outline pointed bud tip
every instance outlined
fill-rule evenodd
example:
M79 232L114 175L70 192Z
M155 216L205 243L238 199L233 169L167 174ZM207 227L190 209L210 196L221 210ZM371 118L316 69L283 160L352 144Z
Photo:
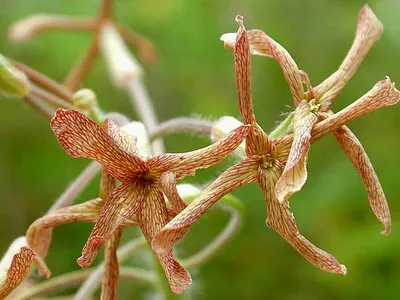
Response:
M342 264L340 265L341 269L338 273L342 275L347 275L347 269L345 265Z
M239 26L243 26L244 19L243 16L240 15L236 15L235 20L238 24Z

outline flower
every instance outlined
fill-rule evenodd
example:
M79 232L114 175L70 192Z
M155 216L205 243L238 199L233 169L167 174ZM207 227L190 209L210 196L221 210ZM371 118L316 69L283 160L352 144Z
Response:
M58 109L51 122L51 126L61 146L73 157L96 159L110 175L122 183L112 191L109 199L105 203L79 259L78 263L84 268L88 267L93 261L100 247L126 219L135 218L149 244L161 228L179 211L186 205L176 192L176 181L188 175L194 175L196 168L206 168L221 161L241 143L250 129L248 126L242 126L234 131L227 137L205 148L187 153L165 154L159 155L146 160L142 159L136 152L134 141L110 120L106 120L104 124L107 132L86 116L77 111ZM191 282L190 276L187 272L174 258L171 250L156 255L164 269L169 281L172 290L176 293L182 293ZM167 196L173 208L168 210L165 202L163 191Z
M153 239L152 248L159 253L164 253L170 251L175 243L181 240L195 222L219 199L233 190L248 183L257 182L263 193L267 208L267 225L279 234L297 250L305 259L321 269L333 273L346 274L346 267L342 265L330 254L316 247L300 233L292 213L289 210L289 201L279 202L275 192L275 187L284 170L290 156L291 148L298 135L287 135L271 139L256 122L251 97L251 82L250 45L248 35L243 26L241 17L236 17L240 25L234 45L235 66L239 105L240 110L244 123L253 126L246 139L245 156L242 161L227 169L192 202L164 227ZM400 101L400 93L389 80L380 81L366 94L348 107L316 124L310 133L310 143L315 142L323 136L360 116L386 105L394 104Z
M307 178L306 164L310 145L311 132L319 120L323 120L332 114L330 107L341 91L354 74L373 45L380 37L384 27L369 7L365 5L361 10L358 17L358 22L355 39L347 55L338 70L316 87L312 87L306 73L300 70L293 59L284 47L260 30L251 30L247 32L251 53L274 58L280 65L290 88L296 108L294 115L294 139L289 156L282 175L275 186L275 192L279 201L285 201L294 193L300 190L305 183ZM374 213L384 226L383 234L389 234L391 225L390 211L381 185L367 154L358 139L347 126L343 126L332 132L336 139L359 173L366 187L370 205ZM225 42L226 48L232 48L235 34L226 34L221 37ZM308 88L305 92L304 85Z

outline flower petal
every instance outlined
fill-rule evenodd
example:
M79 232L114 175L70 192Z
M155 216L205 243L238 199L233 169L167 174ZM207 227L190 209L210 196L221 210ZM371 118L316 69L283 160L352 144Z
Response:
M267 208L267 225L279 234L288 242L306 259L311 263L321 269L328 272L341 274L345 275L347 271L344 265L342 265L330 254L318 248L300 234L294 219L293 214L288 210L289 203L287 202L280 203L274 193L275 183L279 175L277 171L262 169L260 167L259 172L258 182L263 192Z
M360 117L382 107L397 104L400 100L400 92L395 87L393 82L392 84L389 78L388 79L380 81L368 92L363 96L345 108L326 119L316 124L312 133L312 137L311 142L314 142L330 132Z
M307 177L307 168L306 168L308 153L310 146L311 131L318 120L318 117L311 111L310 104L304 99L295 110L294 121L294 133L293 142L285 168L275 187L275 194L279 201L281 202L287 199L294 193L300 190L306 181Z
M354 74L360 65L364 58L368 53L375 42L380 38L383 31L383 25L368 6L366 4L361 10L358 17L358 21L355 39L347 55L338 70L315 88L316 93L319 100L322 105L321 109L324 111L328 110L334 100Z
M251 91L251 61L250 48L247 33L242 23L240 25L236 38L236 42L234 48L234 52L235 68L237 91L240 111L242 115L244 124L251 124L255 122L254 110L253 107Z
M99 198L76 205L60 209L53 212L38 219L30 225L26 235L28 245L43 259L46 255L51 241L52 233L52 228L64 224L76 222L90 222L94 223L97 219L101 208L103 205L103 200Z
M167 171L175 174L177 180L189 175L194 175L195 171L200 168L206 168L220 162L222 160L238 147L247 135L251 126L243 125L231 132L227 137L216 142L207 147L197 150L185 153L169 154L165 154L152 158L146 162L151 171L156 172L163 172Z
M167 172L162 175L160 179L160 186L162 190L171 204L174 214L178 214L181 211L187 206L185 202L183 201L178 192L176 182L176 178L174 174L172 173Z
M101 246L113 233L117 228L124 224L125 221L133 217L137 212L145 196L145 189L141 182L137 181L132 183L123 183L113 191L111 197L105 203L102 209L94 227L82 251L82 256L77 261L82 268L86 268L91 265L96 256L98 251Z
M74 110L70 110L58 109L55 115L51 121L51 127L55 134L61 146L73 157L80 157L94 159L98 161L114 177L123 182L129 181L136 177L141 172L147 170L145 163L140 158L131 155L121 150L107 133L93 121L78 111Z
M296 107L300 101L305 98L305 95L301 72L298 67L296 63L286 49L262 31L257 29L248 31L248 37L252 54L254 54L271 57L277 61L281 67L285 78L289 85L294 101Z
M146 198L142 202L137 216L140 228L149 244L151 244L153 238L163 227L169 220L169 214L167 209L162 191L156 187L150 187ZM168 279L171 289L175 293L179 294L183 293L187 286L191 284L192 280L189 274L174 258L171 250L161 253L155 253L164 270Z
M167 224L163 228L154 238L152 242L152 246L153 250L159 253L164 253L170 251L175 244L183 238L193 224L216 202L222 197L237 188L244 185L255 181L257 177L257 169L259 165L260 157L258 156L252 156L229 168L224 172L202 192L202 194L193 201L180 213Z
M391 219L390 212L385 195L377 175L363 146L351 130L347 126L343 126L332 132L333 133L339 144L346 154L360 175L366 187L371 208L378 219L384 225L384 229L380 234L386 235L390 233L391 227ZM329 117L328 113L323 117Z
M46 276L47 279L50 275L50 272L45 264L35 252L27 246L25 237L20 237L13 242L0 262L0 299L4 299L16 288L20 285L27 275L32 264L36 263L40 273Z
M119 265L117 255L117 250L122 232L122 229L117 229L106 243L105 248L105 255L104 263L105 269L103 277L101 292L101 300L110 300L117 299L117 290L119 275Z
M104 122L103 128L107 130L108 135L110 135L119 148L123 151L133 156L138 156L136 144L137 142L137 138L132 134L123 130L115 123L111 120L107 118Z

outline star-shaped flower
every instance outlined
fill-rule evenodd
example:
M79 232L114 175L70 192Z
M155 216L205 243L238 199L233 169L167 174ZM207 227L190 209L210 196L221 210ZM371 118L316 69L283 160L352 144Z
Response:
M51 126L61 146L73 157L96 159L110 175L121 183L112 193L102 209L92 232L82 251L82 256L78 259L78 263L85 268L92 263L100 247L126 219L135 218L149 244L162 227L186 205L180 197L176 190L176 181L188 175L194 175L196 169L208 167L219 162L240 145L250 129L248 126L242 126L231 133L228 137L202 149L186 153L164 154L148 159L143 159L136 154L134 147L127 151L133 142L110 119L105 122L108 133L86 116L75 110L65 110L59 109L51 122ZM172 290L176 293L182 293L187 285L191 283L190 274L173 258L172 250L156 255L166 273ZM167 208L163 192L167 195L172 207L171 211ZM120 148L119 144L124 144L128 147Z
M286 200L294 193L300 190L306 181L307 177L307 171L306 167L312 129L318 121L326 118L332 114L330 107L341 91L354 74L373 45L380 37L384 27L369 7L365 5L361 10L358 17L358 22L355 39L347 55L337 71L316 87L312 87L305 72L301 71L286 49L266 34L260 30L251 30L247 31L251 53L274 58L279 63L290 88L296 108L293 121L294 139L289 156L282 175L276 184L275 191L276 195L280 201ZM347 126L343 126L332 132L342 148L361 176L366 187L371 208L379 220L383 223L384 227L382 234L386 234L390 232L391 221L389 208L381 185L369 158L360 142ZM225 34L227 48L232 47L232 34ZM305 92L304 85L307 89Z
M234 45L236 80L238 91L239 106L243 119L243 123L252 125L252 129L246 139L245 152L246 156L242 161L223 172L211 185L207 187L199 197L192 202L163 228L153 239L152 248L159 253L167 253L189 230L192 225L221 197L235 189L248 183L257 182L263 193L267 208L267 225L273 229L292 245L300 254L310 262L323 270L334 273L346 274L346 267L342 265L331 255L315 246L300 233L294 219L293 215L289 210L288 201L280 202L277 197L275 191L276 184L283 173L289 157L292 143L297 139L297 135L291 135L270 139L257 123L255 117L251 97L251 79L250 46L248 37L242 23L242 17L237 18L240 25ZM389 80L383 80L375 85L373 89L348 107L320 122L312 129L310 142L314 142L323 136L351 121L382 106L394 104L400 101L400 93Z

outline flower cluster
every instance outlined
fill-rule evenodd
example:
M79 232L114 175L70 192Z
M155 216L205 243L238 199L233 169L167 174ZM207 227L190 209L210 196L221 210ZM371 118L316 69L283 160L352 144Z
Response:
M225 34L221 37L226 48L233 50L238 101L242 122L230 117L224 117L212 124L207 132L215 142L205 148L183 153L163 153L151 153L146 130L151 131L152 119L145 124L134 122L114 122L125 118L103 114L99 108L94 94L87 90L71 95L71 91L66 92L69 103L56 110L50 121L50 126L62 148L73 158L85 158L97 161L95 167L102 170L99 197L80 204L60 206L34 222L23 237L13 246L0 265L6 272L0 291L0 298L7 296L27 275L31 263L35 262L43 274L50 275L43 261L49 248L53 227L72 222L92 222L94 227L77 261L82 268L88 268L93 262L101 246L105 244L104 264L105 268L102 290L102 299L115 299L119 272L117 251L123 229L129 226L138 226L165 273L172 291L181 294L193 282L187 270L174 256L172 247L186 235L194 223L208 211L214 204L239 187L256 182L262 191L267 211L266 224L288 242L308 261L324 271L345 275L347 270L335 257L319 248L300 233L289 205L289 196L301 190L307 179L307 159L311 144L332 133L359 173L366 187L371 208L384 227L382 234L389 234L391 224L390 213L383 190L367 154L358 139L347 126L349 122L382 107L400 102L400 93L389 79L381 80L363 96L337 113L331 112L331 105L351 78L374 43L381 35L383 26L368 6L364 6L359 15L355 40L339 69L317 86L312 85L306 73L300 69L286 49L261 30L246 30L241 16L236 17L239 27L238 32ZM275 130L267 134L257 122L253 106L251 88L251 54L273 58L280 66L291 91L295 109ZM102 24L97 28L105 53L118 55L109 55L112 76L118 84L130 89L135 89L136 76L126 76L125 65L137 70L142 69L126 55L126 51L116 29L102 16ZM187 176L194 176L197 169L207 168L220 162L233 152L239 159L188 203L178 189L177 182ZM37 91L30 81L33 73L25 68L26 75L0 55L0 90L19 97L29 97L29 93ZM77 24L67 18L43 16L29 21L44 24L54 22L65 27L79 24L84 30L99 23L89 20L80 20ZM27 29L26 22L13 27L12 34L20 37L35 34ZM65 85L71 89L80 81L75 78ZM93 47L100 47L97 39ZM57 85L56 91L65 91Z

